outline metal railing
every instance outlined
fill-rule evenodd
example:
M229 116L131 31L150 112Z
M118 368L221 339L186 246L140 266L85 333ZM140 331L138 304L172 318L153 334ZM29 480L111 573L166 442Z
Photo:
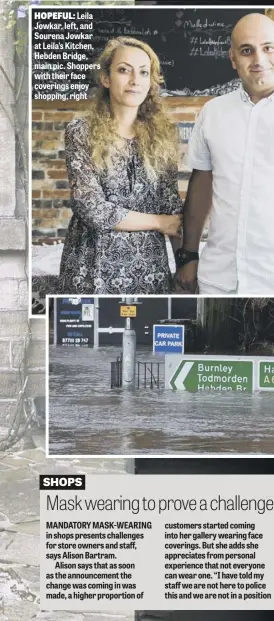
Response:
M141 387L146 388L148 387L152 389L155 388L159 389L164 383L164 362L144 362L138 361L137 364L136 383L136 387L139 388Z
M111 388L120 388L122 385L122 353L121 355L117 357L116 361L112 361L111 364Z
M142 388L158 389L164 386L164 362L158 362L154 361L150 362L137 361L136 366L136 374L135 387L139 389ZM116 360L111 362L111 388L118 388L122 387L122 353Z

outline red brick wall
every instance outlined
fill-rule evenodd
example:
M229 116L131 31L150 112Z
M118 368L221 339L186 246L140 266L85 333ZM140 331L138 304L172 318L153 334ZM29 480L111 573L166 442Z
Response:
M84 114L81 110L55 110L44 104L44 108L34 108L32 116L33 120L32 163L32 193L33 241L37 243L41 242L43 238L63 238L71 215L69 207L69 198L70 194L65 161L64 144L64 130L67 122Z

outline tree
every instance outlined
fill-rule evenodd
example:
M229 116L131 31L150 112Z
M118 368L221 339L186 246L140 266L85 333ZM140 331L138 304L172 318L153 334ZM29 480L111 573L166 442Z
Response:
M247 353L247 352L274 353L274 299L270 298L209 298L205 299L204 322L204 337L207 351L231 353L237 351Z

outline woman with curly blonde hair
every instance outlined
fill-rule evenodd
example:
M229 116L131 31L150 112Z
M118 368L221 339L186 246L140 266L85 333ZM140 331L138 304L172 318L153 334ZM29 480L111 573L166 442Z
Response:
M64 293L132 294L167 293L171 291L171 279L164 235L169 236L175 246L180 236L182 204L177 187L177 144L175 127L164 110L159 90L162 82L159 59L148 44L130 37L120 37L109 41L99 58L98 87L95 97L90 102L89 114L86 118L68 123L65 138L67 167L72 197L72 214L62 256L60 275L61 288Z

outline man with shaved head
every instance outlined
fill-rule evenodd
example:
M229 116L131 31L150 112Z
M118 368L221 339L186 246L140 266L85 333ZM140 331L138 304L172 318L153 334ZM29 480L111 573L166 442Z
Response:
M210 294L274 295L274 74L274 22L264 14L251 13L242 18L233 29L231 41L230 59L241 80L241 85L239 89L207 102L200 113L188 147L188 164L192 171L184 210L183 229L183 247L176 252L177 271L174 282L176 292ZM203 250L199 261L198 249L205 220L211 209L207 244Z

